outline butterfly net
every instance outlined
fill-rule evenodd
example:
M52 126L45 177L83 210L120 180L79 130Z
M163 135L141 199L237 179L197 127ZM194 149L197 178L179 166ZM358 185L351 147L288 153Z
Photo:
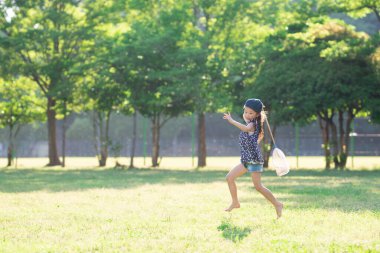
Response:
M274 148L273 152L272 153L272 164L278 176L282 176L287 174L289 172L290 168L289 164L284 153L278 148Z

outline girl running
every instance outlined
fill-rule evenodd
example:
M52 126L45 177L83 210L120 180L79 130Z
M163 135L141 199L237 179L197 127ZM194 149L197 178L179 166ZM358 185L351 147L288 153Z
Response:
M239 141L241 153L241 163L236 166L227 174L226 178L232 199L232 203L225 211L229 212L236 208L240 208L240 204L237 195L237 189L235 181L236 178L241 176L247 172L250 172L255 189L263 195L266 199L272 203L275 208L277 214L277 218L280 218L282 214L283 204L276 199L269 189L266 188L261 182L261 174L263 171L263 160L259 145L264 136L263 127L263 123L265 119L265 114L262 110L263 106L262 102L258 99L253 98L247 100L244 105L244 110L243 117L246 122L246 125L240 123L234 120L229 113L225 113L223 118L233 125L241 130L239 137Z

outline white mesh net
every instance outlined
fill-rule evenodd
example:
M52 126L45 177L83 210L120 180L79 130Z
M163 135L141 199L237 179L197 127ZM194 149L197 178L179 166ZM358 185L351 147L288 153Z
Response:
M289 172L290 168L289 164L286 158L284 153L278 148L274 148L274 149L272 153L272 164L278 176L282 176L287 174Z

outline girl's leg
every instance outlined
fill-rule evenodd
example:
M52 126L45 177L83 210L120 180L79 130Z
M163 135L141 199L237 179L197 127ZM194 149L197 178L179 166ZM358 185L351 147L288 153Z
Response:
M253 172L252 175L252 179L255 189L260 192L263 196L273 204L276 210L277 216L277 218L280 218L282 214L283 204L276 199L269 189L266 188L261 182L261 173L259 172Z
M236 166L226 175L226 178L230 192L232 199L232 201L231 206L224 210L228 212L235 208L240 208L240 204L238 200L237 193L237 189L235 181L236 178L239 177L247 172L247 169L242 165L244 164L240 164Z

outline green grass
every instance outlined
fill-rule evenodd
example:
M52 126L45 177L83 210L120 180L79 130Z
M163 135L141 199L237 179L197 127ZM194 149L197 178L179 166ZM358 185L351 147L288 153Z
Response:
M347 161L347 167L351 170L375 170L380 168L380 156L356 156L352 161L352 157L350 156ZM197 158L192 159L192 157L163 157L160 161L160 167L165 168L184 170L194 169L197 163ZM224 169L232 167L236 165L236 163L240 161L240 157L207 157L207 164L209 168L216 169ZM325 158L322 156L300 156L298 159L298 167L305 169L324 169L325 163ZM66 157L66 166L70 168L85 168L98 166L96 157ZM23 168L40 168L44 166L48 163L48 158L26 158L22 157L17 159L17 164L12 167ZM150 157L142 158L144 157L135 157L134 162L135 166L141 168L145 167L146 168L151 165L151 161ZM287 160L288 160L292 169L297 168L297 159L293 156L287 156ZM117 159L121 164L129 165L130 161L129 157L122 157ZM115 159L111 157L107 161L108 166L113 167L115 163ZM4 158L0 158L0 165L6 166L7 160ZM270 160L270 166L271 164L271 158Z
M286 205L281 220L276 220L274 208L253 187L248 173L237 181L241 208L230 213L222 211L231 203L225 177L227 170L215 169L190 170L172 169L138 169L124 170L89 168L76 169L43 168L39 169L0 169L0 252L223 252L380 252L380 170L364 171L337 171L305 170L293 171L286 177L278 178L272 170L263 173L263 183Z

